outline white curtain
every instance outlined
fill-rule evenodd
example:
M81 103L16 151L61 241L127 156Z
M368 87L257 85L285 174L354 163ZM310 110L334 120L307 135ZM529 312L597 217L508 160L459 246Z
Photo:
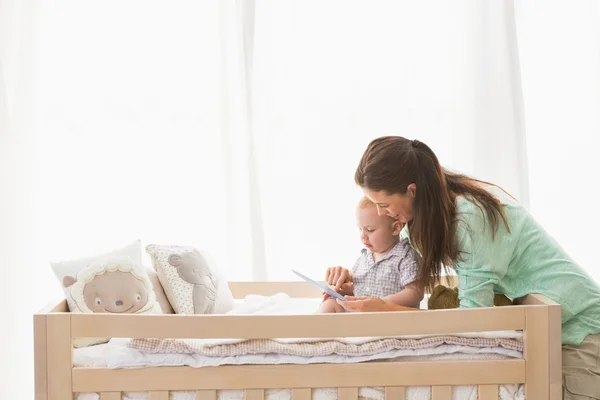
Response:
M360 248L353 212L359 194L353 182L354 169L369 140L382 135L402 135L422 140L431 146L444 165L500 184L527 205L528 199L522 98L513 6L512 2L424 2L391 0L374 2L337 0L321 1L264 0L257 2L254 49L254 131L258 141L261 186L269 278L291 279L289 268L296 267L320 277L327 265L352 265Z
M596 251L598 247L600 220L598 209L598 188L600 144L600 2L596 0L579 0L573 1L551 0L542 3L523 1L517 2L517 22L526 117L527 142L530 171L531 209L535 216L575 260L585 268L596 281L600 282L600 262Z
M353 211L360 194L353 181L353 172L367 143L376 136L400 134L430 144L444 165L502 185L526 205L588 270L600 279L594 252L593 233L600 222L595 212L594 164L600 129L600 65L597 3L591 1L542 3L484 2L346 1L238 0L165 2L128 0L114 4L77 0L0 1L0 161L1 165L0 246L2 301L0 357L12 370L0 380L0 399L30 397L33 382L31 313L62 293L48 262L105 252L139 237L145 243L191 244L209 252L229 280L293 280L292 267L318 278L329 265L352 265L360 249Z
M59 4L50 1L40 3L38 58L36 62L36 130L37 160L41 203L38 219L41 238L40 265L47 265L48 259L62 259L100 252L141 237L144 243L167 243L190 244L209 251L231 278L252 279L256 274L244 263L252 257L251 231L251 168L246 81L239 24L238 1L206 2L186 1L177 3L126 1L115 7L88 1L64 1Z
M40 287L39 281L30 279L37 273L45 274L44 267L35 264L36 245L34 227L35 204L34 199L34 138L31 124L32 106L32 62L34 52L32 22L33 2L26 1L0 1L0 305L0 358L4 364L0 381L0 399L21 398L31 398L33 393L32 342L32 311L44 299L36 294ZM51 286L50 282L46 281L46 287Z
M252 87L254 24L255 0L229 0L219 2L221 73L221 130L216 134L222 137L224 151L223 158L225 166L223 176L226 187L226 194L222 200L222 207L228 211L228 229L215 225L215 233L226 246L221 253L230 257L223 260L230 275L240 279L267 280L264 238L264 227L261 203L261 193L257 171L256 139L253 127L252 98Z

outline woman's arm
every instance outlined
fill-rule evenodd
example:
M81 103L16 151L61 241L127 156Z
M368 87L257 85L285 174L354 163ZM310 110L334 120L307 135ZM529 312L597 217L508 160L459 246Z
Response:
M346 296L347 301L343 301L337 300L337 303L341 305L346 311L353 312L382 312L405 311L423 311L422 309L395 304L380 298L370 297L356 297Z
M471 203L467 203L464 207L462 216L463 222L457 226L458 245L462 256L455 266L458 278L460 308L494 307L494 286L498 284L500 276L506 273L507 264L500 261L506 259L507 249L500 233L496 231L495 238L492 233L490 224L481 210ZM499 220L500 229L503 228L503 221Z

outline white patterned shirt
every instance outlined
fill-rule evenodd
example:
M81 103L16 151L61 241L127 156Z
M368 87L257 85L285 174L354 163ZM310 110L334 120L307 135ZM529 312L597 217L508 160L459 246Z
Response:
M397 293L403 290L405 286L416 280L418 272L418 262L415 253L409 243L408 239L401 239L383 258L375 263L372 252L363 248L361 257L356 262L352 271L352 278L354 285L354 296L360 297L364 296L381 298L387 296Z

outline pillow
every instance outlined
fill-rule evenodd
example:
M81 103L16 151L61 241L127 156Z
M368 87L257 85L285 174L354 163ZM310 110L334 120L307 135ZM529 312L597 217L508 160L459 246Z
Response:
M146 247L147 253L151 256L152 262L167 297L175 312L179 314L222 314L231 310L234 305L234 299L226 281L216 268L209 264L205 256L194 247L173 245L161 245L151 244Z
M94 262L79 271L75 277L67 275L63 278L63 285L71 312L82 313L154 313L158 314L162 313L161 308L156 299L152 284L144 268L134 262L126 255L109 259L103 262ZM84 339L77 339L73 342L75 347L82 347L88 345L107 342L110 338L88 338Z
M157 272L152 269L148 268L147 267L146 271L151 282L155 293L156 299L160 306L163 314L174 314L174 311L172 307L167 298L161 283L160 282Z
M75 277L66 275L63 279L63 286L67 294L67 299L71 312L90 313L161 313L161 309L156 299L152 284L145 270L133 262L129 257L122 256L109 259L104 262L95 262L79 271Z
M118 249L91 257L51 263L51 266L63 289L70 311L87 313L100 312L161 313L161 309L157 302L151 283L145 269L141 267L142 250L140 239ZM110 338L87 338L74 340L74 347L80 347L107 342ZM138 289L132 296L140 294L140 300L128 300L116 298L133 288ZM113 301L113 306L107 306L109 301ZM123 307L127 304L131 305L131 309ZM92 290L97 292L97 296L92 295ZM94 303L98 299L100 304Z
M51 263L51 266L55 275L61 284L65 276L75 277L79 271L94 262L103 262L111 258L122 256L130 257L133 262L137 265L142 265L142 249L140 240L136 240L127 245L109 252L89 257L65 261Z

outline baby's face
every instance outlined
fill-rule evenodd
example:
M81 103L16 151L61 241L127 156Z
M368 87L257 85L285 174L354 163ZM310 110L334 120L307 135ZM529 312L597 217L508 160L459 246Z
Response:
M391 217L378 215L376 206L372 205L358 209L356 214L361 240L367 249L374 253L382 253L387 251L397 243L399 230L398 225Z

